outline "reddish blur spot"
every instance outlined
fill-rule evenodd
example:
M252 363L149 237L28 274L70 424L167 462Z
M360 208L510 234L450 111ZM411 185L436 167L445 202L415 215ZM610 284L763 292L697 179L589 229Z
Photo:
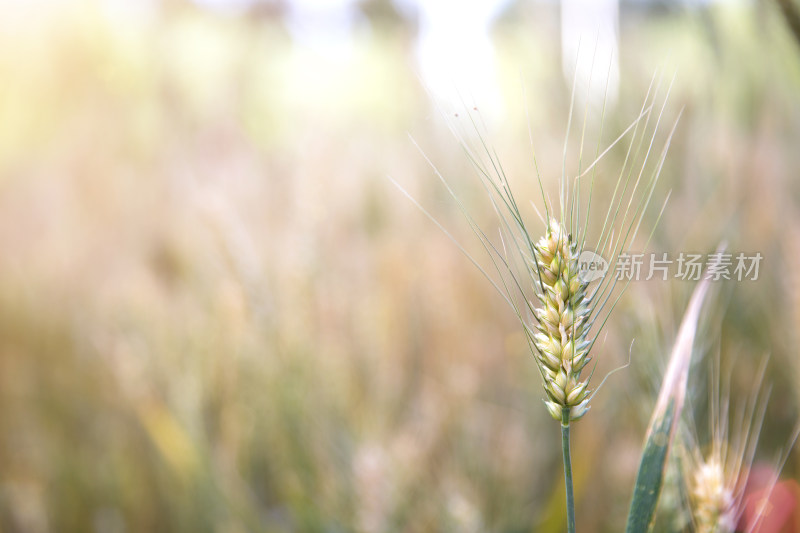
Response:
M797 504L800 499L800 485L794 480L780 481L771 488L770 483L774 478L774 469L770 466L762 466L754 469L750 474L743 502L743 512L736 531L751 531L755 533L793 533L800 532L800 515Z

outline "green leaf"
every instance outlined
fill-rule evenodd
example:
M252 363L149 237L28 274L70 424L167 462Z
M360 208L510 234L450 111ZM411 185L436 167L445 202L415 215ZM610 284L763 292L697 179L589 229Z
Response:
M642 533L648 530L652 523L663 483L668 456L684 403L693 344L697 328L700 310L708 290L709 282L705 278L695 289L681 324L655 409L650 421L627 522L626 533Z

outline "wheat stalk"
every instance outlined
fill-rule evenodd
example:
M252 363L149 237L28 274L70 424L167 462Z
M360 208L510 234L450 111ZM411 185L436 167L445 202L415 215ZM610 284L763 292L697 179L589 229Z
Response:
M499 222L500 243L495 243L471 215L449 182L412 138L413 142L455 202L492 264L488 272L443 225L393 179L388 178L449 237L499 293L520 321L543 380L546 410L561 423L567 504L568 531L575 531L569 439L570 422L578 420L588 412L591 399L603 383L592 392L588 386L594 370L585 377L580 374L591 360L590 351L630 280L618 290L619 277L605 276L593 286L579 276L579 256L586 248L595 176L599 162L619 143L626 143L625 156L593 251L610 258L609 271L614 272L619 256L636 238L652 197L677 121L669 133L658 157L653 157L653 149L671 87L667 90L658 113L652 113L660 85L654 76L638 116L604 151L600 151L605 106L601 115L598 143L592 163L583 167L583 151L589 103L585 109L576 173L569 178L566 165L575 97L574 82L565 138L560 186L560 214L556 217L545 191L534 152L533 160L545 214L544 236L537 238L537 232L531 230L497 154L486 142L482 133L483 121L477 107L464 105L464 109L474 109L463 114L441 113L475 169ZM466 118L479 139L477 145L468 142L455 125L453 116ZM588 201L582 218L580 193L583 186L588 186Z

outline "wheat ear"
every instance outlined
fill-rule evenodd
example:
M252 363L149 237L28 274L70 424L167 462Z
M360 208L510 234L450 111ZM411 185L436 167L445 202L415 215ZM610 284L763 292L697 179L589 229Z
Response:
M587 292L588 282L579 279L578 260L579 253L578 244L559 222L551 220L546 233L534 246L535 259L542 292L538 293L540 305L535 312L538 319L537 332L534 338L537 359L544 376L544 388L548 398L545 403L552 417L561 421L563 409L569 409L568 422L582 418L589 409L589 399L588 380L581 381L580 374L589 361L588 353L591 342L588 338L588 320L591 297Z

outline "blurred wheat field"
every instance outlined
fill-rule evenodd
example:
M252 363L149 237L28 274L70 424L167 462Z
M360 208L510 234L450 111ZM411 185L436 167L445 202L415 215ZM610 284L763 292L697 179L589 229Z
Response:
M459 249L385 178L395 177L473 253L469 229L414 142L455 185L470 210L491 231L496 223L467 159L427 94L414 63L414 24L383 2L366 2L361 8L369 27L355 32L347 49L323 55L294 41L278 9L229 15L174 0L143 16L122 16L99 2L73 2L0 25L0 217L0 532L289 531L560 531L564 529L559 440L541 400L540 377L515 317ZM675 9L625 5L620 16L620 96L606 114L606 146L636 118L655 69L677 72L665 115L671 123L683 110L656 193L671 196L660 222L649 213L653 250L709 252L724 238L732 250L764 255L758 281L719 284L700 349L733 360L732 389L746 393L763 354L771 354L766 378L773 388L755 464L768 464L793 431L800 401L800 52L776 5L766 2ZM667 353L693 283L673 280L633 283L615 311L598 354L598 376L625 363L634 338L631 367L609 379L588 416L574 427L573 448L579 531L619 531L623 526L643 435ZM488 121L489 141L527 200L538 198L527 130L529 125L542 175L556 188L571 90L561 71L557 5L518 2L491 28L504 111ZM698 363L693 402L704 413L703 364ZM672 531L680 513L666 501L661 529ZM797 480L800 464L794 451L782 479ZM610 174L626 155L620 147L603 161ZM800 532L797 509L787 530ZM600 180L601 194L614 182Z

